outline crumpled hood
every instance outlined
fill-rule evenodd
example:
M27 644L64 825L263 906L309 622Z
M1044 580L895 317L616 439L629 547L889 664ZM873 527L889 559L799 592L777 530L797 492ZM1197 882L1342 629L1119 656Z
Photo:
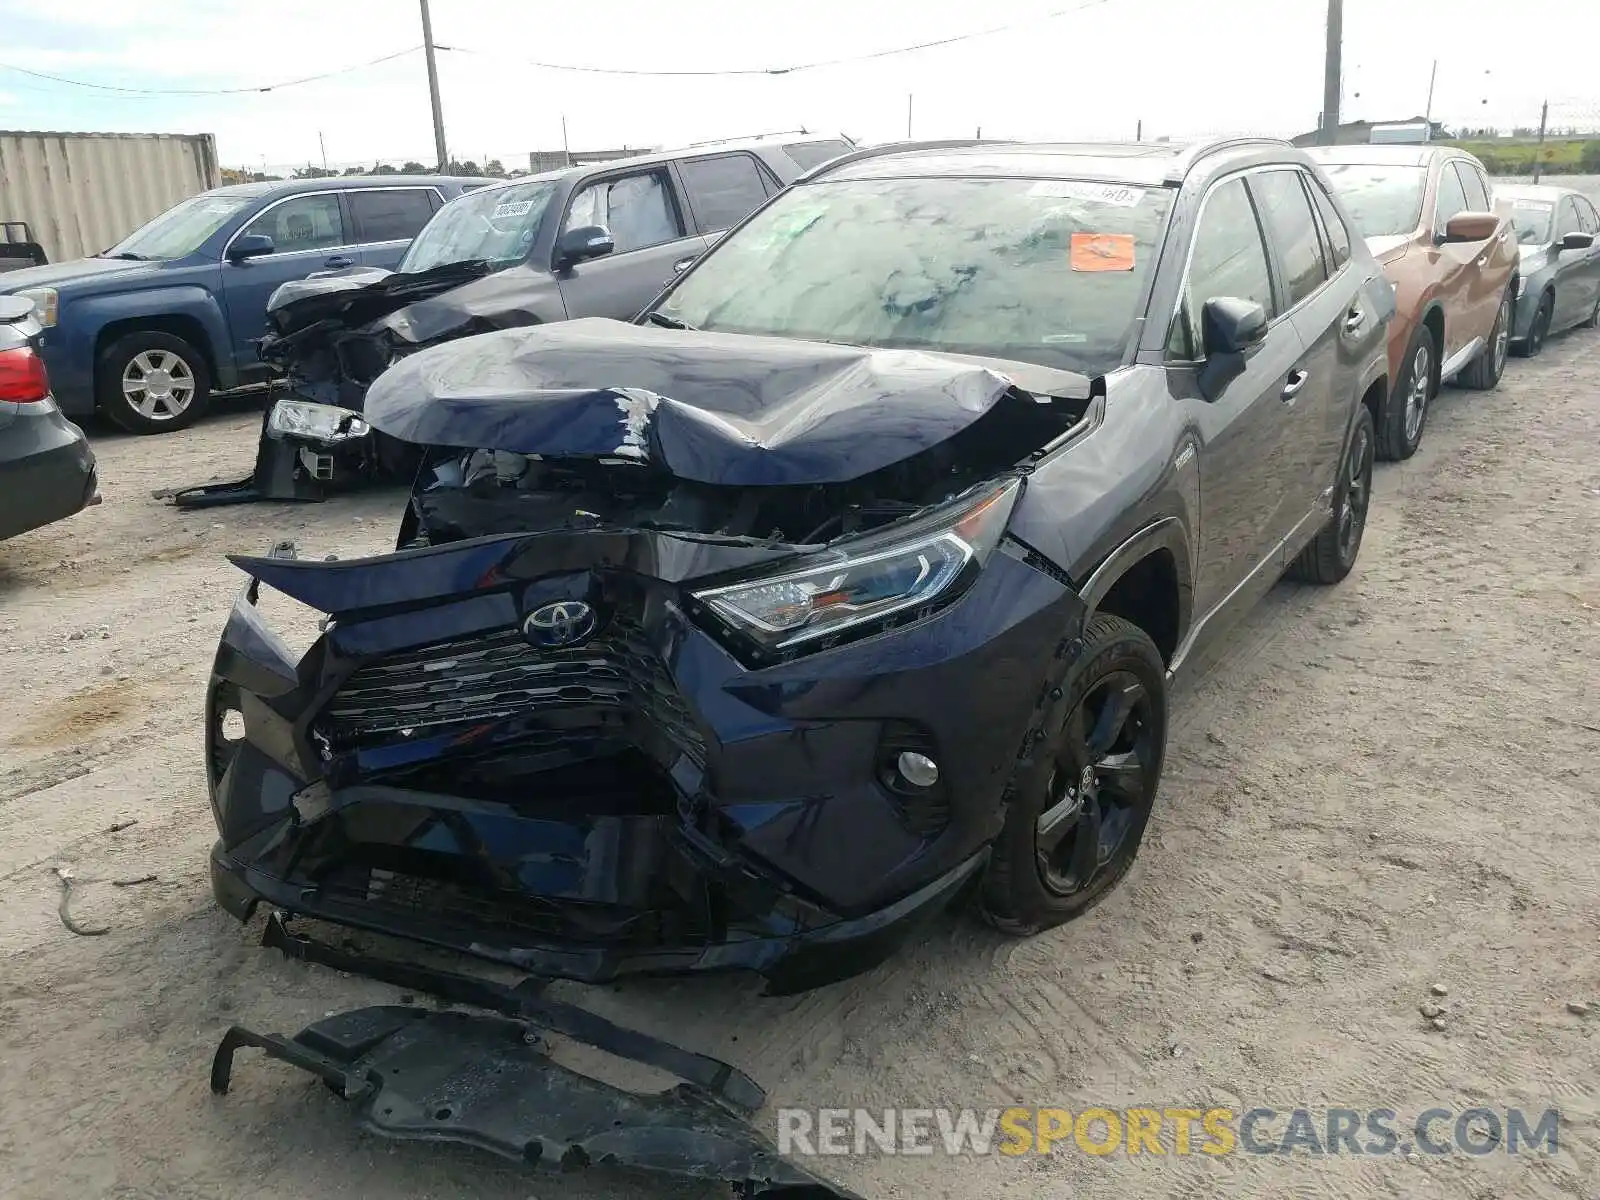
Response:
M359 268L314 273L306 278L286 282L274 291L267 305L268 324L280 338L321 323L335 321L342 329L354 329L402 309L483 277L490 269L482 260L469 260L406 275L377 268Z
M1050 404L1049 397L1088 399L1091 381L1071 372L919 351L863 348L781 338L679 330L592 318L483 334L423 350L389 367L366 394L365 417L375 428L400 440L426 445L491 449L544 456L620 458L658 465L683 480L732 486L846 483L929 449L970 426L1008 395L1015 403Z

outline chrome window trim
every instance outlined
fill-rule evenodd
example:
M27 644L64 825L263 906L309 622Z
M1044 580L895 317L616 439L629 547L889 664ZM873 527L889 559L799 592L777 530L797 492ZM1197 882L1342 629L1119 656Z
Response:
M261 209L230 237L224 247L219 262L224 265L230 263L229 252L234 242L262 217L281 205L293 201L313 197L331 195L335 197L357 191L431 191L441 200L441 208L447 201L435 185L397 184L376 186L368 188L331 187L305 192L298 192L276 199ZM355 250L367 245L383 245L387 242L346 242L336 246L297 250L275 251L271 254L255 256L259 259L272 259L277 257L321 252L330 255L349 250Z

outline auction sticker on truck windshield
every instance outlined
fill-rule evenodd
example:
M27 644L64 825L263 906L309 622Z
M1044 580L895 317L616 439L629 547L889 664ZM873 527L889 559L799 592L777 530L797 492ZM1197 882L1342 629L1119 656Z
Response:
M500 219L520 217L528 214L533 206L534 201L522 201L518 202L503 202L495 208L492 215L492 219Z
M1135 207L1143 200L1145 189L1123 185L1061 180L1041 180L1031 185L1027 194L1034 197L1081 200L1128 208Z

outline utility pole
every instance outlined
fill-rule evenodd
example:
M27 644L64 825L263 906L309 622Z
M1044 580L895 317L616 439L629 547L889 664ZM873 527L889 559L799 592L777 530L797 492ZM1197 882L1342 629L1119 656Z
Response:
M1539 183L1542 173L1543 149L1545 141L1548 113L1548 99L1542 103L1538 140L1532 174L1535 183Z
M322 164L324 171L328 171L328 164L327 155L324 137L322 131L319 131L319 144L321 152Z
M907 141L912 140L913 95L908 93L907 112Z
M426 66L429 86L438 170L442 174L448 170L448 159L437 71L428 0L420 0Z
M1139 119L1136 124L1136 142L1142 142L1142 119Z
M1319 144L1332 145L1336 143L1339 123L1342 85L1342 20L1343 0L1328 0L1327 9L1324 96Z
M1429 122L1430 141L1431 139L1431 108L1434 95L1438 61L1434 59L1431 67L1425 112L1425 120Z
M565 165L570 167L572 163L568 138L567 122L564 112L561 117L561 123L563 139L563 149L565 161Z

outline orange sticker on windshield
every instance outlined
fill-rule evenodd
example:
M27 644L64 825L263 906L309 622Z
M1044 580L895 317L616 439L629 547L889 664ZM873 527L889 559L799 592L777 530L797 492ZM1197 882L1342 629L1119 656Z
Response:
M1071 235L1070 260L1072 270L1084 272L1132 271L1135 266L1135 237L1128 234L1097 234L1075 233Z

